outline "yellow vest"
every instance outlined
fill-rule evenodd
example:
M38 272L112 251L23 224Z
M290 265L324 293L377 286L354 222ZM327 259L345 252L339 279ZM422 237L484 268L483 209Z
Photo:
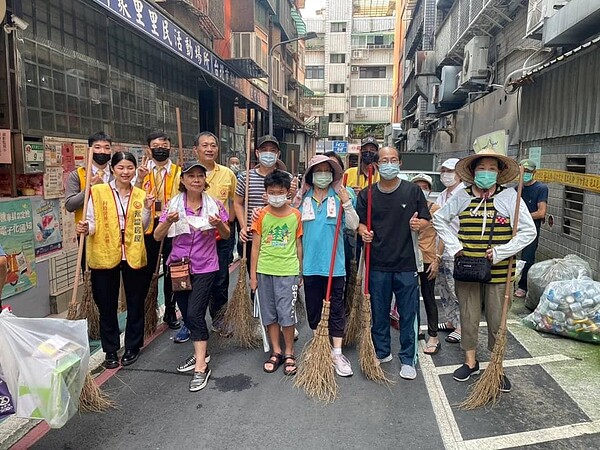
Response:
M84 192L86 181L85 169L84 167L81 167L77 168L77 173L79 178L80 184L80 190ZM76 224L80 221L83 220L83 207L76 209L75 213L75 222Z
M92 187L91 194L94 209L96 228L95 233L87 238L87 260L91 269L110 269L115 267L122 261L121 233L118 215L118 205L112 189L109 184L99 184ZM133 187L126 212L124 241L125 247L125 257L130 267L137 269L147 266L147 258L143 235L142 214L146 193L141 189Z
M353 188L360 188L361 190L368 187L368 177L362 174L359 174L357 166L356 167L348 168L345 172L347 175L347 186ZM379 173L375 171L372 177L372 183L376 183L380 180Z
M170 170L166 175L164 190L164 198L155 200L161 200L163 210L171 199L173 197L179 193L179 188L181 172L181 168L172 163ZM142 186L145 191L157 196L156 186L155 171L153 168L143 180ZM162 211L155 211L155 206L153 203L151 210L151 218L160 217ZM153 234L154 220L151 220L150 224L145 231L145 234Z

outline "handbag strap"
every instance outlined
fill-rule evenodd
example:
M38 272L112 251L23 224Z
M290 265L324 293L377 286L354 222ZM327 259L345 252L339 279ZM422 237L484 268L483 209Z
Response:
M494 231L497 215L497 210L495 210L492 220L492 222L488 244L487 249L490 249L491 247Z

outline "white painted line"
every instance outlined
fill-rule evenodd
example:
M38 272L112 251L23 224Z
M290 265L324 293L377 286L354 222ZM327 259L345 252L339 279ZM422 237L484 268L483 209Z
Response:
M514 359L508 360L504 360L503 367L513 367L538 365L569 360L572 358L561 354L556 354L552 355L548 355L536 357ZM449 365L445 366L436 367L435 370L438 375L444 375L452 373L462 365ZM479 368L484 369L488 366L488 362L481 362Z
M426 345L422 341L419 345L421 349L419 356L419 362L421 370L427 389L443 442L446 450L461 450L465 447L462 445L463 439L461 434L451 407L439 377L436 373L436 369L431 356L422 353Z
M567 425L556 427L529 431L492 437L468 440L463 443L465 449L472 450L489 450L504 449L541 443L576 437L600 432L600 421L595 421L571 425Z

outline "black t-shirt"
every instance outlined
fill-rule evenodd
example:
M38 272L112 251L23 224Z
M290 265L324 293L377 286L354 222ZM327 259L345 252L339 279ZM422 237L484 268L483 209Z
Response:
M536 181L531 185L527 186L523 186L522 197L530 213L535 213L538 209L538 203L543 202L547 203L548 199L548 188L546 184ZM538 230L539 230L543 219L535 219L534 222Z
M420 219L431 220L431 216L424 196L419 186L413 183L402 181L397 189L389 193L381 192L377 183L372 186L372 228L374 235L371 252L371 269L384 272L413 272L417 270L414 247L409 222L413 214L417 212ZM368 189L363 189L359 194L357 200L357 212L362 224L367 224L367 197Z

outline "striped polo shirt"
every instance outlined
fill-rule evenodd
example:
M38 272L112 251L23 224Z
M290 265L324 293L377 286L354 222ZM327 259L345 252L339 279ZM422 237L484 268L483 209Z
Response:
M251 218L253 209L256 208L261 208L266 205L265 200L263 197L266 191L264 185L265 177L259 174L255 169L251 169L249 173L249 191L248 208L246 222L249 226L252 222ZM245 196L246 182L246 173L244 172L239 174L236 187L235 194L243 197ZM292 175L285 171L289 176L291 180Z
M491 231L492 221L496 210L494 206L494 196L489 197L486 201L481 202L482 199L474 197L471 185L464 190L472 197L469 205L464 211L459 214L459 230L458 237L463 247L463 252L465 256L476 257L485 257ZM492 248L499 245L505 244L511 240L512 236L512 229L509 217L505 217L497 214L491 244ZM506 283L508 263L510 261L507 259L492 266L492 278L490 284ZM494 195L502 192L505 188L498 185ZM485 215L486 224L483 236L481 235L484 216ZM514 264L513 266L513 278L514 276Z

